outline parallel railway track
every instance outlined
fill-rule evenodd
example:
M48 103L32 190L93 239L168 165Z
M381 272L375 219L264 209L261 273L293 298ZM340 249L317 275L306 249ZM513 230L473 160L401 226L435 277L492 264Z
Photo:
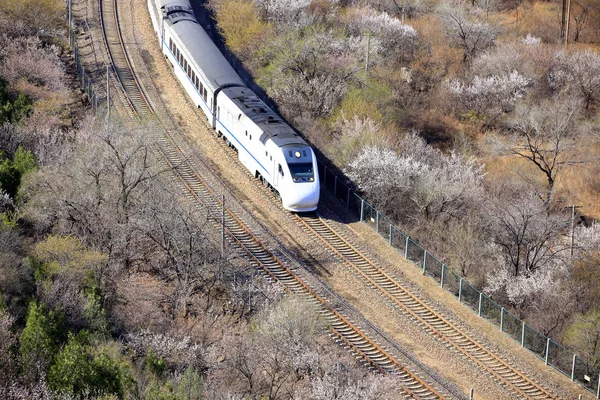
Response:
M305 231L316 237L326 246L358 276L379 292L396 308L424 327L426 331L435 336L507 387L511 389L520 396L527 399L550 399L555 398L550 392L502 359L498 357L430 307L425 302L414 295L405 287L372 261L316 213L306 215L295 215L295 219Z
M284 287L288 292L308 300L316 306L323 319L327 321L333 337L374 370L397 375L404 390L402 397L421 399L440 399L444 398L440 391L400 364L392 354L374 341L343 314L339 307L333 307L327 299L310 287L289 267L279 257L269 250L231 210L225 208L225 231L231 243L235 243L248 258L267 275ZM166 164L173 169L180 185L185 188L186 195L195 203L205 208L214 216L213 221L220 224L221 201L197 173L183 154L167 130L162 127L132 69L120 32L116 0L100 0L100 19L109 58L119 86L125 98L129 115L144 122L152 139L156 141L158 152Z

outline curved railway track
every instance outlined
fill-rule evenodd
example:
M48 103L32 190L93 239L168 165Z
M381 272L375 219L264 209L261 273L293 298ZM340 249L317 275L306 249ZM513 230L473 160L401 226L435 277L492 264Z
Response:
M393 355L371 339L336 308L332 306L324 296L319 294L309 286L275 254L269 250L231 210L225 208L224 229L231 243L235 243L248 258L267 275L280 284L288 292L306 299L316 306L323 319L327 321L333 337L340 343L349 349L374 370L397 375L405 392L401 397L420 399L440 399L444 398L437 389L399 363ZM135 75L127 54L120 31L116 0L100 0L100 20L109 58L119 87L124 95L130 117L143 121L147 124L149 136L156 141L158 152L164 161L176 174L179 184L185 188L186 195L197 204L206 208L216 224L221 224L221 210L223 206L220 200L196 172L155 115L153 109Z
M396 308L401 310L431 333L504 385L510 388L520 396L527 399L550 399L555 398L550 392L518 370L494 354L434 310L414 295L406 288L373 262L315 212L307 215L294 214L295 218L304 230L317 237L333 253L348 266L363 280L378 291Z

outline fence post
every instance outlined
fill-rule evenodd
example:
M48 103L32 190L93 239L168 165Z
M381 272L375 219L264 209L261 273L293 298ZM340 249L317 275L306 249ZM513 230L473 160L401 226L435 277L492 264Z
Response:
M339 176L335 175L334 184L334 197L338 196L337 195L337 189L338 177Z
M504 311L505 313L504 307L501 307L501 315L500 326L501 332L504 332Z
M459 303L462 303L462 296L463 282L463 278L460 278L459 287L459 292L458 297Z
M406 237L405 248L405 259L408 259L408 252L409 240L410 240L409 236Z
M469 400L474 400L474 388L472 388L471 387L470 392Z
M379 235L379 220L380 214L378 210L376 212L376 231Z
M71 30L72 22L72 1L70 0L68 0L68 25L69 41L69 45L71 48L73 43L72 40L72 28Z
M478 312L478 316L481 317L482 311L482 307L483 293L481 292L479 292L479 297Z
M349 207L351 191L349 187L347 187L347 193L346 208L349 209Z
M598 384L597 393L596 395L597 399L600 399L600 373L598 379Z
M549 352L550 342L550 338L547 338L546 350L545 359L545 364L548 365L549 361Z
M444 288L445 272L446 267L445 264L442 264L442 268L441 277L440 285L442 289Z
M521 341L522 347L524 347L525 341L525 339L526 325L524 321L522 323L522 334Z
M362 222L364 219L364 199L361 198L361 204L360 221Z
M571 380L574 381L575 375L576 360L577 356L578 355L574 354L573 357L572 367ZM600 385L600 382L599 383Z
M393 226L390 222L389 227L389 244L391 247L393 243L392 240L393 230Z
M423 275L427 274L426 273L426 264L428 251L426 249L424 252L423 266L422 271Z

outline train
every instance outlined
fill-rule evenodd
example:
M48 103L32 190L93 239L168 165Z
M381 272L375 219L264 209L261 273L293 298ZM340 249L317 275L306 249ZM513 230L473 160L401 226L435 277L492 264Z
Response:
M202 111L217 134L236 150L240 161L253 175L279 195L283 208L295 212L309 212L317 209L320 193L320 187L316 157L312 148L275 112L262 101L243 81L226 59L197 20L188 0L147 0L152 21L163 55L173 68L175 75L195 105Z

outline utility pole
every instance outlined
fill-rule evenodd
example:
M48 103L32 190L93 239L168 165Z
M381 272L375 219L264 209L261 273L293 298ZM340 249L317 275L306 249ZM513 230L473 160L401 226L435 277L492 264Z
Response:
M561 39L563 39L565 47L568 45L569 29L570 12L571 4L571 0L563 0L562 10L561 33Z
M108 125L110 118L110 66L107 65L106 72L107 102L107 111L106 122Z
M221 258L224 259L225 257L225 196L223 193L221 196L222 205L221 214L221 226L222 230L221 245Z
M72 38L72 34L71 30L72 24L71 18L72 20L72 0L68 0L68 27L69 43L70 47L73 47Z
M575 218L575 210L576 208L580 208L582 206L573 205L571 206L572 212L571 237L570 250L570 254L571 258L573 257L574 249L574 238Z
M367 44L366 55L365 70L368 71L369 65L369 61L370 43L370 32L367 36Z
M570 14L571 4L571 0L566 0L567 4L566 16L565 35L565 47L567 47L569 38L569 30Z

